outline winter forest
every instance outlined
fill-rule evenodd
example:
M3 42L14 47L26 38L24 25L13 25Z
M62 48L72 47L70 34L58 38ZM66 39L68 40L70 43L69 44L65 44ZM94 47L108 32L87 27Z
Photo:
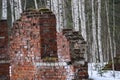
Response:
M101 63L103 67L104 62L105 63L112 66L110 70L113 71L113 76L116 76L114 75L116 68L116 66L120 66L120 22L120 0L0 0L0 20L7 20L9 31L8 33L10 34L12 32L11 29L13 25L14 21L18 20L20 17L22 12L29 9L34 9L47 8L49 9L55 14L56 18L56 26L57 32L63 31L61 30L64 29L72 29L75 31L79 31L87 43L87 49L85 57L86 57L86 61L89 63ZM102 75L102 73L101 69L97 69L100 74ZM106 67L103 68L105 69L108 67L107 64ZM119 60L117 61L115 60L119 58ZM89 72L91 73L91 75L95 73ZM101 79L104 80L108 80L106 79ZM118 68L120 71L120 67Z

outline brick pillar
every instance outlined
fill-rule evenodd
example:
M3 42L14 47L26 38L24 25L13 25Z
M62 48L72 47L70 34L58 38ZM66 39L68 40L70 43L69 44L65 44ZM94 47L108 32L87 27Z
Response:
M11 69L11 80L18 80L16 79L25 80L35 80L37 76L48 76L52 74L48 72L47 71L48 69L44 68L44 72L42 72L41 70L39 75L38 73L37 75L38 70L42 68L43 67L43 63L44 61L46 65L45 66L49 65L50 64L45 62L53 62L53 63L58 61L57 52L56 32L56 20L55 16L52 12L47 9L41 9L39 10L27 10L22 13L20 19L14 22L10 38L10 45ZM46 75L43 73L46 72L47 72L48 75ZM42 66L36 65L38 64L42 64ZM52 67L47 67L49 68L50 71ZM47 80L50 78L46 78L46 80ZM40 80L41 80L41 77L39 77ZM53 72L55 72L54 70ZM38 77L37 79L38 80Z
M42 13L43 11L43 16L41 13L39 21L40 25L40 41L41 45L40 43L41 51L41 57L44 62L56 62L57 60L57 44L56 39L57 41L56 36L56 20L55 16L52 12L48 10L44 11L41 10Z
M9 80L9 67L10 63L9 62L8 49L8 32L7 21L5 20L0 20L0 80Z

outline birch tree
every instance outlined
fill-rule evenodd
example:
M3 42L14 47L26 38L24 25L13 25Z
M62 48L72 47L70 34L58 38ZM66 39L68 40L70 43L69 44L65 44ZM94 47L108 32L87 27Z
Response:
M60 30L59 28L60 32L62 30L64 26L63 13L63 5L62 0L58 0L58 8L59 18L60 26L59 24Z
M16 16L14 16L16 21L18 18L19 20L19 5L18 0L12 0L14 1L13 5L14 11L14 15Z
M53 6L51 10L53 11L56 16L57 29L58 33L60 30L60 25L59 12L59 7L58 3L59 5L59 0L52 0L52 5L50 6Z
M102 47L101 39L102 41L101 36L101 0L98 0L98 24L97 22L98 26L98 45L99 49L98 50L100 57L100 62L104 63L103 62L103 58Z
M80 15L81 27L81 33L85 40L86 41L87 41L87 37L86 28L86 21L85 8L85 0L79 0L79 9Z
M63 28L67 28L67 19L66 18L67 18L66 15L68 15L68 14L66 14L66 8L65 7L67 7L65 6L66 4L65 4L65 0L61 0L62 1ZM70 13L69 13L70 14Z
M110 26L109 23L110 25L109 20L109 7L108 9L109 5L108 7L109 0L108 1L108 3L106 0L106 13L107 19L108 31L108 39L110 40L109 45L110 43L110 50L112 62L113 75L114 76L115 76L114 67L114 58L112 57L114 57L113 53L112 40L110 39L112 39L110 30Z
M49 6L51 6L48 8L52 8L51 9L54 13L56 16L57 21L56 19L57 22L57 30L58 32L62 30L65 26L64 23L65 25L64 21L65 23L64 12L64 0L51 0L48 5Z
M96 21L95 16L96 18L95 13L95 11L94 6L95 8L94 4L94 0L92 0L92 33L93 37L92 46L92 53L93 61L96 61L98 58L97 49L97 45L96 32Z
M12 16L11 18L12 22L11 20L12 24L15 20L14 15L14 8L13 10L14 6L14 0L9 0L11 11L11 16ZM11 26L12 26L12 25L11 24Z
M22 4L21 0L18 0L18 3L19 13L22 13Z
M110 57L109 57L111 52L113 51L110 49L111 44L110 31L109 27L110 27L109 14L109 3L108 5L109 1L110 0L106 0L105 3L106 12L107 20L107 33L108 31L107 35L108 33L107 40L107 45L106 43L107 47L107 61L111 60L110 59Z
M2 17L2 0L0 0L0 20Z
M115 0L113 0L113 49L114 53L113 51L114 57L116 57L116 48L115 35L115 25L116 27L115 20Z
M24 7L23 5L24 8L22 9L26 10L26 8L27 0L24 1Z
M7 19L7 0L2 0L2 19Z
M35 9L39 9L38 8L37 0L34 0L35 5Z
M73 23L73 27L75 31L79 31L79 14L78 10L79 12L78 7L79 7L78 4L78 0L73 0L71 1L72 7L72 13Z
M115 3L114 5L115 0L113 0L113 52L111 53L112 59L112 63L113 75L115 78L115 69L114 62L114 58L116 55L116 49L115 36Z

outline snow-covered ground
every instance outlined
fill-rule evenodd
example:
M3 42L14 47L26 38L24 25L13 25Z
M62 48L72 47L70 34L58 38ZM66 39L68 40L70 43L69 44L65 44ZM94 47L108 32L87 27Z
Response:
M112 70L106 70L106 71L99 70L101 69L101 64L98 64L99 63L95 64L95 63L90 63L88 64L89 67L88 68L89 78L94 80L120 80L120 71L115 71L115 77L113 77L113 71ZM101 75L100 75L101 72ZM95 66L97 66L95 67ZM102 76L101 76L102 75Z

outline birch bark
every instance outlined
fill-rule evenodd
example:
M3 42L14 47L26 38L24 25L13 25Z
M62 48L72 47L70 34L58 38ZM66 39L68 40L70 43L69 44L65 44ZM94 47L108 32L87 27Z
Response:
M10 2L11 10L12 22L13 23L15 21L14 16L13 6L14 0L9 0Z
M101 0L98 0L98 24L97 22L98 26L98 44L99 50L98 48L99 52L98 50L100 58L100 62L104 63L103 62L103 56L102 49L101 36Z
M79 11L78 6L79 8L78 4L78 0L72 0L72 4L71 2L72 6L72 13L73 23L73 27L75 31L79 31Z
M110 49L111 43L110 33L109 26L110 26L109 23L109 3L108 5L109 1L106 0L105 3L106 10L107 22L108 35L107 40L107 59L108 57L107 61L111 60L110 59L109 57L111 52L113 51Z
M59 17L60 25L59 28L60 26L60 31L63 29L64 25L63 12L63 5L62 0L59 0L58 7L59 5Z
M21 0L18 0L19 7L18 5L19 9L19 13L23 13L22 12L22 5ZM20 15L21 14L19 14L19 15Z
M81 33L83 37L85 40L86 41L87 41L87 37L86 28L86 20L85 7L85 0L79 0L79 15L81 26ZM78 2L77 1L77 3L78 3Z
M98 59L97 49L97 45L96 34L96 21L95 16L96 18L95 13L94 6L95 8L94 4L94 0L92 0L92 33L93 37L92 46L92 53L93 61L96 62L96 57ZM96 54L97 54L97 55L96 56Z
M114 65L114 57L113 53L112 40L110 29L109 16L109 12L107 7L106 9L107 14L107 18L108 30L108 38L110 42L109 41L110 47L110 51L112 62L113 75L114 76L115 76L115 72L114 68L115 70ZM110 0L108 0L108 1L109 1ZM106 2L106 4L107 4L107 3Z
M57 27L57 31L60 32L64 27L64 11L63 4L64 6L63 0L51 0L51 9L54 13L56 15Z
M7 19L7 0L2 0L2 19Z
M34 0L35 5L35 9L39 9L38 8L37 0Z
M115 0L113 0L113 49L114 53L113 51L114 57L116 57L116 48L115 35L115 25L116 27L115 20Z
M16 16L14 16L16 21L18 19L20 18L20 15L22 12L21 0L13 0L13 6L14 10L12 11L16 14L13 14Z

